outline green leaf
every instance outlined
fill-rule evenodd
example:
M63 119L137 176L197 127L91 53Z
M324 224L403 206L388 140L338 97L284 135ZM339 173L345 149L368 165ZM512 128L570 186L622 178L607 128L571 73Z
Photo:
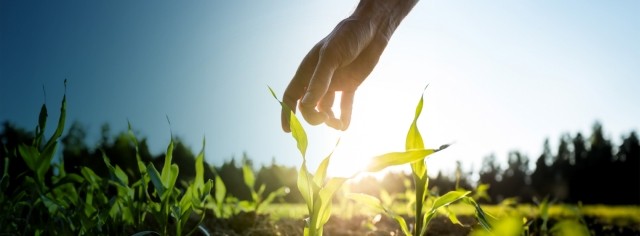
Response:
M313 179L313 180L316 184L320 186L324 184L324 180L325 180L328 167L328 166L330 162L330 158L333 152L330 154L325 158L323 160L318 167L318 168Z
M434 213L437 209L443 206L448 205L463 198L471 193L471 191L451 191L442 196L437 198L434 202L430 212Z
M113 176L115 181L116 181L123 186L127 186L128 188L128 177L124 171L118 166L114 167L110 162L109 159L104 151L102 151L102 155L104 163L106 164L110 172Z
M322 187L319 191L319 196L321 204L319 214L320 212L320 226L324 225L328 220L331 215L331 210L330 206L333 197L335 193L349 178L330 178L326 185Z
M37 168L37 161L40 157L40 154L37 148L32 146L28 146L23 144L18 145L18 150L23 159L25 163L29 168L31 170L35 172Z
M308 142L306 133L301 124L291 109L284 103L278 99L275 93L271 87L268 87L272 95L280 104L283 110L288 111L289 115L289 121L291 133L297 143L297 146L304 160L306 160L306 153Z
M216 202L220 203L224 202L224 201L226 194L226 188L224 183L218 174L215 177L215 198Z
M58 123L56 129L54 133L50 138L44 148L43 154L44 153L49 153L51 154L47 154L46 158L48 158L49 162L46 162L46 165L49 166L51 158L55 152L55 146L57 146L57 141L61 136L63 132L65 124L66 116L66 93L63 97L63 98L60 110L60 115ZM66 89L66 79L65 81L65 91Z
M384 213L385 211L383 206L382 205L380 200L372 196L366 194L360 193L351 193L347 195L349 196L347 197L358 203L363 204L368 207L380 213Z
M369 164L366 171L371 172L376 172L388 167L392 166L401 165L414 162L423 160L427 156L435 152L433 149L420 149L418 150L411 150L403 152L393 152L374 157Z
M170 173L171 169L172 158L174 147L174 143L172 138L169 145L168 145L163 167L162 171L161 176L162 183L166 186L168 186L169 182L172 177Z
M36 171L41 178L44 178L45 175L51 166L51 160L52 160L57 148L57 142L54 142L50 145L45 146L45 147L38 160L36 160L37 166L37 167ZM53 138L49 141L54 140Z
M490 231L492 227L488 217L492 217L484 212L484 211L476 201L469 197L466 197L463 202L473 206L474 207L476 211L475 215L479 223L486 231Z
M417 126L417 121L421 113L423 108L424 98L424 93L428 85L427 85L424 90L418 103L416 107L414 117L411 124L407 134L405 146L406 150L420 149L424 149L424 144L422 136ZM411 163L412 173L422 180L426 175L426 165L423 160L419 162L415 162Z
M162 180L160 177L160 175L155 167L151 163L147 165L147 172L150 178L152 183L157 191L159 196L163 196L165 191L166 191L166 187L163 185Z
M298 174L297 185L300 192L303 198L307 204L308 210L310 214L313 212L313 205L314 201L313 196L314 195L313 188L312 183L313 185L312 177L308 172L306 166L306 162L303 162L303 163Z
M174 190L175 184L177 180L179 172L179 168L177 164L173 164L170 166L170 170L169 174L170 174L167 185L167 189L170 191Z
M289 188L285 187L280 187L280 188L268 194L268 195L263 201L262 206L267 205L268 205L277 197L281 197L286 196L289 192Z
M91 186L96 187L94 188L99 188L99 187L101 183L101 178L91 169L87 167L82 167L81 169L81 173L85 180L89 182Z
M457 224L461 226L465 226L465 225L461 223L457 217L457 215L448 207L450 206L445 206L444 208L447 215L449 219L453 224Z
M194 184L196 188L202 188L204 184L204 159L205 143L205 139L203 136L202 144L202 148L198 155L197 154L195 165L195 175Z
M424 144L423 139L421 135L417 126L417 119L419 118L421 111L423 102L423 98L421 98L416 109L416 111L413 122L412 123L407 134L406 142L405 146L406 150L417 149L424 149Z
M298 119L297 119L295 115L291 110L290 121L290 127L292 136L293 136L297 143L297 146L304 160L305 158L306 160L306 152L308 144L307 136L306 133Z
M48 115L47 109L45 104L43 104L39 115L39 121L37 130L36 135L36 141L34 146L39 146L42 138L43 137L46 126L46 122Z
M242 166L243 178L245 183L248 188L253 192L254 190L255 179L253 171L246 161Z
M439 197L434 201L432 206L430 210L424 215L427 216L423 218L422 231L421 229L420 235L425 235L427 227L430 221L435 215L436 211L441 207L446 206L465 197L471 193L471 191L450 191L444 195Z
M401 229L405 235L411 235L411 233L404 218L399 215L393 214L391 217L400 225Z

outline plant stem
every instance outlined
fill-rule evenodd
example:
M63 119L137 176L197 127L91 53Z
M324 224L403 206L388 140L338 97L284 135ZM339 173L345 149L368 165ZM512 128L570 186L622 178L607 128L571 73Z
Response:
M424 226L422 224L424 216L422 213L424 196L425 191L425 186L424 181L415 174L412 176L414 177L414 181L416 185L416 206L415 213L416 211L415 220L414 224L415 224L413 235L414 233L414 236L420 235L419 234Z

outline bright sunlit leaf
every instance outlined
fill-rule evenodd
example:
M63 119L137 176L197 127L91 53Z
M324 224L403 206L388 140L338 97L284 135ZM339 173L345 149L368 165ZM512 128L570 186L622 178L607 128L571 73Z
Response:
M435 152L433 149L422 149L418 150L411 150L403 152L393 152L374 157L369 164L366 171L371 172L377 172L385 168L392 166L401 165L423 160L427 156Z

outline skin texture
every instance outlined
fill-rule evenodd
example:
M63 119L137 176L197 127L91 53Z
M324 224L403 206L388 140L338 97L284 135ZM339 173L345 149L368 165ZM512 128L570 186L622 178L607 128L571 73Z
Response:
M327 36L319 41L308 53L303 59L290 83L284 93L283 102L295 113L297 107L307 122L312 125L318 125L324 123L338 130L345 130L349 127L355 93L360 84L367 78L377 64L393 33L400 23L415 5L418 0L361 0L353 14L339 23ZM335 101L335 92L342 92L340 104L341 116L337 118L331 108ZM289 122L290 114L289 110L283 109L281 115L282 127L285 132L290 132Z

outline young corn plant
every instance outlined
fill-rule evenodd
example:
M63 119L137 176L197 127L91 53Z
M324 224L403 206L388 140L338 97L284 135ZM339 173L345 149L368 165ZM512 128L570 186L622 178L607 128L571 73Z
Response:
M290 114L289 119L291 133L297 144L297 147L301 154L303 161L300 169L298 173L297 185L301 194L307 205L309 217L306 221L304 232L305 236L311 236L322 235L323 230L323 226L329 219L331 215L332 198L336 192L349 178L341 177L327 178L326 174L330 161L333 152L323 159L315 173L315 175L309 172L307 166L306 151L308 143L306 133L295 115L289 107L278 99L273 90L269 88L273 96L280 104L283 109ZM428 155L436 151L432 149L421 149L413 149L402 152L393 152L374 157L372 163L368 167L366 171L371 172L377 172L387 167L411 163L422 160Z
M232 211L228 209L227 205L236 200L230 196L227 196L227 190L225 185L222 179L217 171L215 167L210 167L210 169L214 174L214 182L215 194L207 196L207 200L208 204L206 204L206 208L212 210L215 216L219 218L227 218L232 215Z
M251 167L248 162L244 162L242 167L243 177L245 184L250 191L252 199L252 201L243 201L239 204L246 205L249 209L259 213L260 208L267 206L277 198L285 196L288 194L289 190L287 187L282 187L270 193L265 197L264 194L266 187L264 183L260 185L259 189L256 192L255 175Z
M326 174L332 153L323 159L315 173L315 175L308 171L307 164L306 153L308 142L306 133L293 112L282 102L278 99L273 90L269 88L272 95L290 115L290 123L291 133L296 142L303 160L302 164L298 172L297 183L298 188L303 198L306 203L309 216L305 221L304 232L304 236L321 236L323 233L323 227L328 221L331 215L332 199L337 190L349 179L342 177L327 178Z
M387 154L373 158L373 159L367 171L375 172L379 171L387 167L395 165L410 164L412 172L412 176L416 187L415 192L415 205L414 212L415 222L411 230L405 220L376 198L365 194L352 194L352 198L369 206L397 221L405 235L426 235L428 225L431 220L441 209L448 213L449 219L454 223L461 224L455 214L451 214L446 207L452 203L460 201L472 205L476 210L476 216L481 225L486 229L490 231L490 225L484 212L470 195L472 191L452 191L445 194L432 200L428 199L429 194L428 189L428 179L426 162L425 158L434 153L443 150L449 146L445 144L438 149L425 149L422 136L417 125L417 121L422 111L424 99L424 91L417 105L414 117L406 137L404 153L395 153ZM409 154L414 152L414 156Z
M152 183L155 189L155 197L159 198L160 202L154 201L150 201L151 212L155 219L163 228L163 235L169 235L170 217L175 224L175 235L182 235L184 226L193 212L197 212L201 223L204 218L205 214L204 208L206 199L213 187L213 183L210 179L206 184L204 181L204 166L203 162L204 156L204 139L203 142L203 148L196 158L196 178L188 187L186 191L182 194L175 186L179 171L178 165L172 162L172 157L174 144L172 139L168 147L162 172L158 172L156 168L151 163L147 165L147 172ZM190 233L198 229L194 228Z

